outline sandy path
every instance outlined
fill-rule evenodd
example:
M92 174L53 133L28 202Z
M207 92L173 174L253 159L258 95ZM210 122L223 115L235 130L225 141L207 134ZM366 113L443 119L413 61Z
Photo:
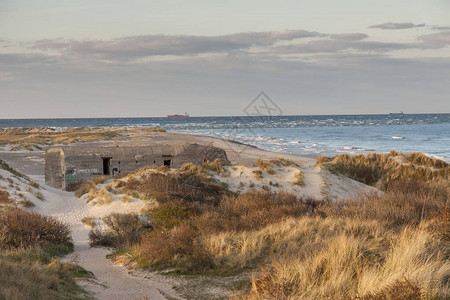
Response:
M64 222L70 226L72 232L73 242L75 247L74 253L69 256L68 259L78 264L84 268L94 273L97 282L89 281L81 281L80 284L93 293L98 299L137 299L147 297L150 299L168 299L163 295L169 295L174 298L178 298L167 279L151 273L146 273L144 278L142 273L136 272L132 273L125 267L115 265L105 258L111 252L103 248L90 248L88 234L91 229L81 223L80 219L86 216L93 216L100 217L110 213L112 209L96 208L85 204L85 202L77 198L72 193L54 189L46 185L42 192L45 197L45 201L36 203L35 210L43 214L52 216ZM35 181L44 186L43 176L32 175L31 178ZM127 207L127 211L133 210L133 206Z

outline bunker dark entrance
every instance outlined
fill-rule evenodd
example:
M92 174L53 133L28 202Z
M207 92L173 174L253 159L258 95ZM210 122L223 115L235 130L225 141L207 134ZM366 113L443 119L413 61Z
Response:
M162 155L163 159L163 165L165 166L169 166L170 168L171 164L172 155Z
M103 175L111 175L111 158L109 157L105 158L101 158L103 159Z

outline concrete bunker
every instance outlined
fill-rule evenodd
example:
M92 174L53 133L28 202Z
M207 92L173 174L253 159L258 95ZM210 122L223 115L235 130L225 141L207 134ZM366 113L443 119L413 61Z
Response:
M176 144L160 144L152 142L126 141L128 142L102 143L88 143L84 144L50 148L46 151L45 158L45 181L47 185L60 189L64 189L86 180L90 180L96 177L104 175L109 176L115 176L123 172L133 171L145 166L167 166L173 168L178 168L185 163L189 162L200 165L207 161L213 161L218 158L228 162L225 150L219 148L192 143Z

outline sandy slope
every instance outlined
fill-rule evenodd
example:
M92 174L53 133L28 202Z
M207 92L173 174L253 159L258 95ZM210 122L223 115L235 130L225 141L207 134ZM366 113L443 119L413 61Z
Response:
M142 203L136 202L121 206L120 202L114 205L97 207L86 205L84 201L76 197L71 193L45 186L43 175L30 175L31 179L41 185L40 191L44 197L43 201L36 199L32 194L24 191L31 188L25 180L21 180L12 176L8 176L8 172L1 170L5 179L11 177L14 181L14 185L20 188L28 199L36 205L32 209L45 215L50 215L62 221L70 226L75 250L67 259L78 264L88 270L94 273L96 280L78 282L94 294L97 299L136 299L140 298L156 299L179 298L173 290L171 282L167 279L152 273L129 272L127 268L113 264L105 258L109 251L103 248L90 248L88 235L90 228L81 223L81 219L86 216L102 217L114 211L126 212L137 211L142 207ZM41 169L43 165L30 163L36 161L39 156L29 153L19 153L4 155L0 152L0 157L26 175L35 174L37 170ZM26 163L27 159L31 162Z
M91 205L86 205L84 200L76 198L72 193L59 190L44 185L44 165L42 152L30 152L26 151L16 152L0 151L0 159L4 160L12 167L29 176L43 187L40 191L45 197L44 201L32 199L36 205L33 209L43 214L53 216L68 224L71 228L75 250L67 259L72 260L93 273L98 278L96 282L80 282L99 299L135 299L147 297L153 299L179 298L172 288L173 284L167 277L162 277L152 273L130 272L124 267L116 266L104 257L109 253L106 249L90 248L88 244L88 234L91 229L81 223L81 219L86 216L102 217L114 211L121 212L138 211L143 204L138 201L125 205L116 200L112 205L98 207ZM281 156L287 159L295 161L303 171L305 185L301 187L294 187L286 184L295 170L278 172L278 177L271 177L266 173L260 184L275 183L280 183L280 189L287 189L312 198L321 199L324 180L329 183L326 187L328 193L334 199L351 196L355 193L372 190L371 188L347 178L339 178L315 168L316 158L311 156L275 153L223 140L206 137L168 133L151 137L156 143L185 142L195 142L207 145L211 145L225 149L229 158L233 163L253 165L259 157L266 160ZM228 183L236 188L242 179L230 177ZM22 186L21 190L26 191L28 188L25 182L16 182Z

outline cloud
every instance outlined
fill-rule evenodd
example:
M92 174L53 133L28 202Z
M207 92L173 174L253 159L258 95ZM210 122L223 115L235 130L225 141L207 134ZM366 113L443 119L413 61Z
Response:
M55 58L51 56L41 54L29 53L13 53L1 54L0 52L0 65L19 65L40 64L51 63L55 62Z
M435 25L428 27L433 30L443 31L450 30L450 26L442 26Z
M7 104L0 112L0 117L74 117L161 116L174 111L187 111L194 115L240 115L244 107L263 89L283 110L294 114L381 113L388 107L393 110L404 110L407 106L409 112L448 110L448 95L450 88L447 83L450 79L450 61L440 60L393 59L379 54L366 54L332 53L315 57L321 63L278 60L256 60L254 56L237 53L237 55L218 55L213 58L190 56L171 61L154 61L143 64L103 64L91 62L88 68L62 64L31 64L20 70L15 65L5 66L0 64L0 69L6 73L7 80L1 81L2 98ZM424 104L424 98L430 99Z
M424 47L429 48L439 48L444 47L448 45L450 45L450 30L446 31L429 34L418 37L418 41L419 40L423 41L424 45Z
M333 34L330 36L332 39L345 40L361 40L367 38L368 36L367 34L359 33L346 33L342 34Z
M315 40L307 43L290 45L275 47L276 51L281 54L320 53L330 53L339 52L347 50L354 50L364 52L376 52L381 53L389 51L416 48L417 44L399 43L389 43L373 41L347 40L323 39L319 40Z
M189 55L195 55L204 53L225 52L248 49L255 46L269 46L274 44L279 41L288 41L303 38L325 36L320 33L302 30L282 30L284 31L262 32L249 32L218 36L158 35L134 36L108 40L89 40L85 41L67 40L41 40L34 43L33 47L34 49L59 51L70 56L92 58L108 60L134 60L151 56L178 55L178 56Z
M426 25L427 24L423 24L403 23L397 23L389 22L387 23L379 24L370 26L367 28L376 28L386 30L392 30L407 29L421 27L425 27Z

